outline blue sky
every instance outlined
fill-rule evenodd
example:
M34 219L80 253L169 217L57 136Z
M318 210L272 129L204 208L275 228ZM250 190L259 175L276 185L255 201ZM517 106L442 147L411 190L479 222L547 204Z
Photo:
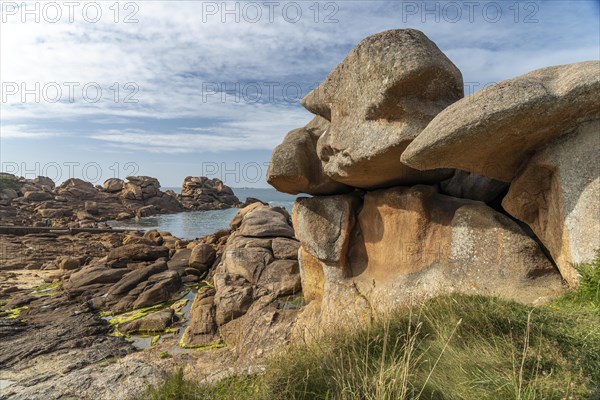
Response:
M267 187L264 176L271 151L289 130L303 125L312 118L297 101L325 77L363 37L393 28L417 28L430 37L462 71L468 91L542 67L600 58L599 1L471 1L430 2L414 1L354 1L238 2L156 1L114 2L80 2L71 9L62 2L28 2L29 15L12 2L3 1L0 29L0 77L2 93L0 101L0 154L3 171L31 177L43 173L61 182L74 175L100 184L106 178L134 174L156 176L163 186L179 186L187 175L208 175L221 178L233 186Z

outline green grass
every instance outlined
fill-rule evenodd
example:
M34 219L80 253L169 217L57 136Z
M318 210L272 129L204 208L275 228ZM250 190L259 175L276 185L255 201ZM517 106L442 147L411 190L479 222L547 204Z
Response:
M422 307L401 311L390 317L367 326L333 334L307 344L295 344L282 354L271 359L264 374L257 376L237 376L212 384L195 384L185 380L181 373L174 374L162 387L152 389L142 398L159 399L334 400L525 400L600 399L600 314L599 310L600 254L592 264L577 266L582 276L578 288L546 306L537 308L491 297L456 295L442 296L426 302Z
M258 378L245 375L227 378L211 385L198 385L190 382L184 379L182 370L178 370L166 380L164 384L158 388L151 388L145 393L138 399L151 400L242 400L258 398L253 396L260 395L261 388Z

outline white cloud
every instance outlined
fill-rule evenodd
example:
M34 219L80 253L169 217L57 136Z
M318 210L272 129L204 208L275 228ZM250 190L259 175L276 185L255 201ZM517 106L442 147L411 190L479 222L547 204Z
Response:
M335 9L323 9L325 3L317 3L321 9L316 23L312 2L302 2L303 16L298 23L287 22L282 16L283 1L276 11L273 23L267 22L267 9L262 6L263 18L259 23L233 22L230 14L227 23L221 23L222 14L208 15L203 22L203 6L211 2L138 2L137 23L130 24L113 22L112 2L99 2L103 7L103 18L97 23L86 22L78 10L74 23L22 23L18 17L11 16L2 24L0 68L3 82L26 83L29 88L36 84L79 82L73 102L22 101L17 94L1 104L3 123L2 138L25 138L37 135L56 135L43 127L46 122L78 121L83 125L90 122L125 126L125 131L91 132L92 137L108 146L155 152L215 151L253 148L271 149L287 131L306 122L311 117L299 108L269 101L263 104L250 104L203 99L202 82L259 82L277 82L282 85L298 79L319 81L342 59L350 48L367 35L387 29L411 26L422 30L436 42L462 70L466 82L488 82L511 77L542 66L598 58L598 37L581 37L582 32L595 31L579 21L590 12L557 6L552 2L539 3L538 24L516 23L507 9L500 24L487 23L478 13L474 22L462 21L457 24L420 22L421 16L404 17L401 3L364 1L337 2L338 9L333 17L339 23L324 23L323 19ZM183 119L212 120L211 126L195 126L186 121L157 129L142 128L132 132L126 121ZM80 87L95 81L103 87L103 98L97 102L90 102L83 98ZM126 82L135 82L140 89L134 96L138 103L125 103ZM115 90L110 88L115 82L119 84L118 102L114 100ZM121 9L120 20L130 11Z
M45 138L65 136L63 132L54 131L48 130L39 130L39 128L26 125L17 125L3 125L0 129L0 139L11 139L15 138L20 139L32 139Z

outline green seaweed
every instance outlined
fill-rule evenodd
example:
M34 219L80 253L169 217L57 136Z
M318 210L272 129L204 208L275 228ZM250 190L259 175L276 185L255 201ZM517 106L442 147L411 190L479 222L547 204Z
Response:
M23 307L18 307L10 309L5 311L7 314L6 319L16 319L20 316L21 312L29 308L28 306L21 306Z
M219 338L207 344L203 345L189 345L185 343L184 344L183 335L179 342L179 346L184 349L192 349L200 351L210 350L222 348L226 347L225 343Z
M35 297L50 297L58 295L61 293L61 283L47 283L49 284L44 284L34 288L30 294Z

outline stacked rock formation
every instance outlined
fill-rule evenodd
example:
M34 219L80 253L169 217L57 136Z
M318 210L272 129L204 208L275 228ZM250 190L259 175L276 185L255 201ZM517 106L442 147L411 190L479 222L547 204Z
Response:
M352 321L447 292L482 293L535 304L564 290L563 280L573 287L578 281L574 263L590 261L600 245L600 166L596 159L600 148L600 62L590 62L547 68L487 87L469 98L463 98L461 73L433 42L418 30L391 30L364 39L301 104L317 116L306 127L292 131L273 152L267 179L277 190L293 194L306 193L315 197L297 199L292 220L300 245L299 258L302 289L308 305L304 315L313 315L320 324L345 319Z
M258 202L243 208L231 222L231 233L226 239L218 265L210 274L211 286L201 288L192 306L190 323L183 336L182 343L185 347L205 346L220 339L246 357L260 356L264 352L289 340L298 311L292 304L293 296L300 292L300 279L298 261L299 242L295 238L289 215L283 208L266 206Z
M212 179L205 177L195 177L189 176L184 179L182 186L181 194L178 198L186 209L193 210L208 210L228 208L238 206L240 202L233 192L231 188L227 186L220 180L216 178Z

